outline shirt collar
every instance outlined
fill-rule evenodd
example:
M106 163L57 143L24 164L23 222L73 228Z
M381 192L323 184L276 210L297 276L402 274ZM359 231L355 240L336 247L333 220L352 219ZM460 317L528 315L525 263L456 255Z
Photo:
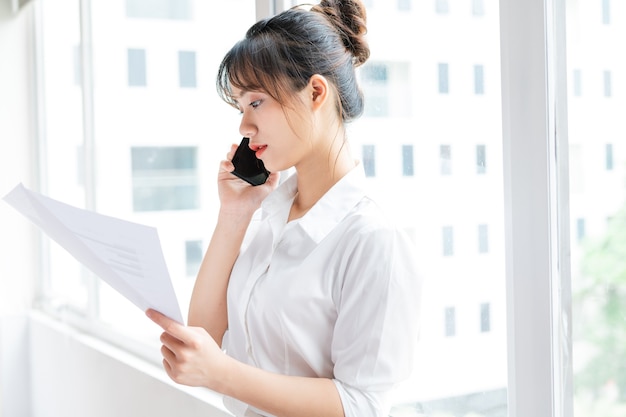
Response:
M322 197L302 218L298 219L299 226L318 244L365 196L365 175L363 165L359 163L332 187ZM288 214L297 190L297 172L288 178L271 194L265 200L262 205L264 219L270 216L284 224L287 220Z

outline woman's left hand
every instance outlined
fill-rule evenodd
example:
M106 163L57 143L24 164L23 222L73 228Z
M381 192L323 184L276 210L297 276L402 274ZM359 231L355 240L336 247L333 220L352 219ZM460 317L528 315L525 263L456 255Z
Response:
M150 309L145 312L147 316L164 330L160 339L163 344L161 350L165 370L171 379L180 384L191 386L202 386L216 390L219 383L223 378L228 360L228 356L224 353L204 328L185 326L173 320L154 310Z

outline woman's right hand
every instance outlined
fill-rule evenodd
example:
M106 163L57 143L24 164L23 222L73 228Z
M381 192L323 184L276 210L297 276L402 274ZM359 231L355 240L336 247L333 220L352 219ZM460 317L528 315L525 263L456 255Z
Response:
M249 216L260 207L263 200L277 187L279 178L279 173L271 173L265 183L257 186L253 186L233 174L234 166L231 162L234 154L238 147L238 144L233 144L226 157L226 160L221 161L218 176L218 190L221 206L221 211L231 214L235 214Z

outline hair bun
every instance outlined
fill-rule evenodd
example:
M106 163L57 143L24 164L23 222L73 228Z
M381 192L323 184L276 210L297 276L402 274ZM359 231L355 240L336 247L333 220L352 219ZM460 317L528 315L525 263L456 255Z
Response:
M325 15L336 28L341 36L345 47L354 57L354 65L357 66L361 65L367 61L370 55L370 51L369 46L365 38L367 32L366 21L366 8L360 0L322 0L319 4L312 7L311 10Z

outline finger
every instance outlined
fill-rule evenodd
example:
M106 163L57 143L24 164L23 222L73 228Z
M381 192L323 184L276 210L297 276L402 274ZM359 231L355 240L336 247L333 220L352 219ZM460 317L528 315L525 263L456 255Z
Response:
M183 342L178 339L167 333L162 333L160 340L164 347L165 347L175 355L173 356L178 356L177 354L184 346Z
M163 358L169 365L174 364L176 360L176 356L175 352L171 351L166 345L162 345L161 350L160 349Z
M220 169L223 171L231 173L234 169L234 166L232 162L229 160L222 160L220 164Z
M147 309L146 314L149 318L163 329L167 333L173 336L178 339L184 343L186 340L186 329L183 325L156 311L152 309Z
M226 159L230 161L234 155L239 146L238 144L231 144L231 148L229 152L227 153L226 158Z

